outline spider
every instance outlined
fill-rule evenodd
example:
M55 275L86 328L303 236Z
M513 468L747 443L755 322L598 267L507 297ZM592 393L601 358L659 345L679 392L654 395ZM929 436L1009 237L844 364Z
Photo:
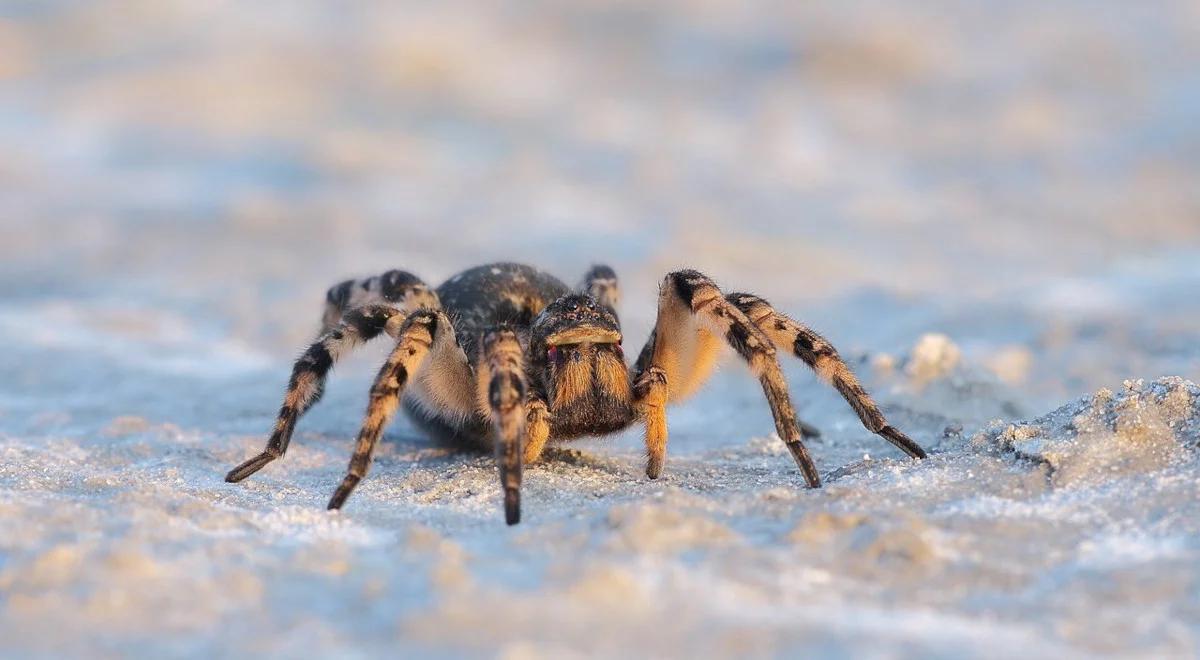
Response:
M630 371L624 358L617 307L619 292L615 271L602 265L592 267L575 290L549 274L524 264L500 263L475 267L452 277L435 290L408 272L393 270L379 276L342 282L328 291L321 334L295 363L283 402L265 450L227 473L227 482L240 482L285 454L298 419L321 398L328 373L338 358L386 332L396 343L371 387L366 413L347 472L327 506L339 510L367 473L376 443L401 402L417 424L442 441L496 453L507 524L519 523L522 465L538 461L548 441L611 434L639 422L644 423L648 478L657 479L663 471L667 445L666 406L693 394L710 375L723 345L734 350L758 378L773 416L777 434L786 445L810 488L820 487L820 476L801 438L817 431L797 420L776 355L778 349L792 352L845 398L866 427L916 459L927 455L915 442L890 424L830 343L809 328L780 313L759 296L742 293L723 294L711 279L692 269L669 273L660 286L656 326Z

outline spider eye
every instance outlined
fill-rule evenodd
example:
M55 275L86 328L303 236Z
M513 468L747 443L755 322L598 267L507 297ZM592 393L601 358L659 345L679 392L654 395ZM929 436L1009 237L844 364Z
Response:
M550 346L547 351L547 359L552 362L556 361L558 357L559 353L557 346Z

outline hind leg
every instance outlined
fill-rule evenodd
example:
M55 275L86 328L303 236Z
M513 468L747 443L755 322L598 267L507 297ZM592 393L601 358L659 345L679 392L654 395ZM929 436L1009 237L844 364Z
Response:
M332 330L348 310L370 304L388 304L409 312L419 309L440 309L440 303L435 292L418 277L406 271L392 270L382 274L362 279L350 279L331 287L327 292L322 324L324 333Z
M329 289L326 299L322 333L295 363L273 430L263 451L230 471L225 478L229 483L242 481L285 454L298 420L322 398L328 374L337 360L385 332L395 337L401 324L409 313L419 309L440 309L436 294L417 277L402 271L391 271L381 276L359 281L348 280Z
M832 345L823 337L804 325L778 312L765 300L752 294L736 293L727 296L727 300L740 310L782 350L792 353L810 367L819 377L838 391L856 413L867 430L879 435L913 458L926 458L926 452L906 435L890 425L874 401L866 391Z
M595 265L585 274L581 284L577 287L577 291L588 294L615 313L620 297L618 277L614 270L606 265Z

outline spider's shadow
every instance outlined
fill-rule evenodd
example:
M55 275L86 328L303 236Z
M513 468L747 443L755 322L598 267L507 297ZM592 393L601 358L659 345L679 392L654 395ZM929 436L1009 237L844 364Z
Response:
M491 453L469 443L431 437L418 432L388 434L379 446L381 450L374 460L379 465L398 469L404 465L433 466L445 466L473 464L492 460ZM525 466L527 470L568 467L588 469L626 477L628 471L618 459L562 445L551 445L546 447L537 463Z

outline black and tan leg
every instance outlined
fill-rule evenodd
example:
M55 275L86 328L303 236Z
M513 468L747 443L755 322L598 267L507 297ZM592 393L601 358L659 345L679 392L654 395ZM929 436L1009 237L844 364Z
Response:
M545 447L550 434L550 414L546 402L531 391L526 402L526 432L524 454L524 462L529 465L539 460Z
M427 363L432 349L440 352L443 346L447 349L456 345L453 328L443 312L435 310L419 310L409 315L398 330L397 344L380 370L372 386L365 416L346 475L328 503L328 509L340 509L355 488L367 474L376 445L385 427L392 419L407 385L418 376Z
M374 304L351 310L344 315L338 325L321 335L303 354L294 365L282 405L264 451L230 471L225 478L229 482L239 482L260 470L269 463L285 454L298 419L320 400L323 394L327 376L336 361L357 347L388 331L394 335L404 317L402 311L390 305Z
M634 394L645 420L648 459L647 474L654 479L660 475L665 459L667 436L665 406L692 394L710 375L722 345L730 346L748 365L759 380L772 413L778 435L785 443L810 487L820 486L819 474L802 441L802 437L772 341L725 297L711 279L696 271L687 270L670 273L660 288L658 317L651 339L638 359L634 380Z
M585 275L577 290L582 293L586 293L615 313L620 299L619 281L616 272L610 267L606 265L596 265L591 267Z
M737 293L728 295L726 299L744 313L779 349L791 352L806 364L823 380L835 388L856 412L865 428L881 436L913 458L926 458L926 452L910 438L889 424L877 405L839 355L835 348L823 337L806 326L778 312L765 300L752 294Z
M419 278L402 271L391 271L381 276L359 281L349 280L333 287L327 292L322 333L295 363L284 399L265 450L232 470L226 476L227 482L240 482L285 453L299 418L321 399L329 371L336 361L358 347L385 332L395 337L407 313L420 309L438 307L437 297Z
M479 412L492 422L495 454L499 469L499 476L504 495L505 516L507 524L514 525L520 521L520 494L528 411L526 406L528 387L524 366L524 354L517 333L507 328L485 330L480 342L480 354L476 370L476 381Z
M323 322L323 331L332 330L338 323L343 314L349 310L369 304L388 304L406 311L414 311L418 309L437 309L441 306L435 292L418 277L406 271L392 270L380 275L361 279L346 280L332 287L327 291Z
M663 368L649 363L649 357L644 369L639 369L632 388L634 401L644 422L645 443L647 452L647 461L646 474L651 479L657 479L661 474L665 461L667 438L666 408L669 398L669 391L667 371ZM653 336L647 346L651 355L656 337Z

